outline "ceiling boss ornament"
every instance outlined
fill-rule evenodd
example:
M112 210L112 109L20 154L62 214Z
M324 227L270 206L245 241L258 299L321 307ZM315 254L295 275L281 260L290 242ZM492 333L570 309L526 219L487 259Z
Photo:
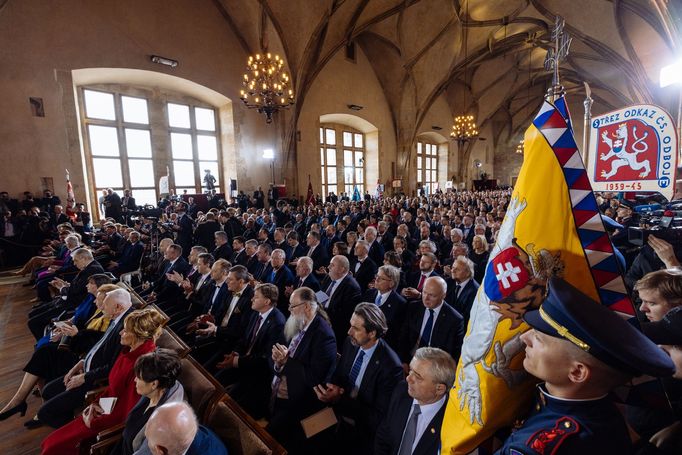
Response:
M249 56L247 64L247 71L243 76L242 84L243 88L240 92L240 98L247 107L266 115L266 123L271 123L273 114L281 109L286 109L294 103L294 93L290 87L291 83L290 78L285 69L284 60L278 55L267 53Z

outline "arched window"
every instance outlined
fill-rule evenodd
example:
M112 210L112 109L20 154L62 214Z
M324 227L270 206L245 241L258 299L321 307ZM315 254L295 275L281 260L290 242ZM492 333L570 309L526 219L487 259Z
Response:
M365 189L365 138L363 133L344 125L327 124L320 127L320 144L322 193L325 197L332 191L339 194L339 185L351 198L356 188L362 196Z
M216 178L216 191L220 192L219 137L216 111L212 107L179 95L174 98L172 94L111 84L79 88L84 150L88 167L96 192L101 195L101 190L111 187L121 195L124 188L131 189L138 205L154 204L158 201L157 182L159 176L166 175L165 165L171 163L172 177L169 185L182 195L183 189L190 193L202 192L204 170L208 168Z
M438 180L438 145L423 140L417 141L417 184L422 186L428 195L432 193L436 190L436 184Z

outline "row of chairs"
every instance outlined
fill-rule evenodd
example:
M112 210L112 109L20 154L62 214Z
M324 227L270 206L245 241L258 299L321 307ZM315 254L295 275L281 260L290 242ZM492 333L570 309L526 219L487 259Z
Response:
M223 386L194 359L190 355L191 348L170 329L164 328L161 336L157 341L157 346L176 351L182 360L182 371L178 381L183 385L187 401L193 408L201 423L208 427L217 434L226 446L230 455L286 455L286 451L265 429L241 408L224 390ZM123 424L99 433L95 442L82 452L94 455L107 455L120 438L123 430ZM128 283L121 281L118 285L131 293L133 304L136 308L146 307L147 303L136 293ZM157 306L151 305L163 314Z

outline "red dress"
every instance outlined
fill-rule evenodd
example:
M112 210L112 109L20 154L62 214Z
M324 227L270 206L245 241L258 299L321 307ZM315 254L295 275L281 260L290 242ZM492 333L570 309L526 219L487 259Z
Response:
M92 420L90 428L85 425L82 416L79 416L71 422L51 433L41 444L42 454L64 455L69 454L79 454L78 446L81 441L94 437L101 431L124 422L128 414L140 398L136 391L134 379L134 364L139 357L155 350L156 346L153 340L148 340L133 351L121 351L108 376L109 386L97 397L118 397L111 414L103 415Z

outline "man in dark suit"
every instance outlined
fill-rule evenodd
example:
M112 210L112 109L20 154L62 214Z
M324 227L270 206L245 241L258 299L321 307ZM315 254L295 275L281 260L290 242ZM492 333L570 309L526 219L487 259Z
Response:
M144 251L145 246L140 240L140 233L136 231L133 231L128 234L128 242L124 245L122 253L117 261L110 262L108 268L114 275L118 276L136 270L140 267L141 261Z
M270 273L265 277L265 282L273 284L277 287L279 295L279 300L277 303L277 308L283 312L287 311L288 303L288 298L285 294L286 288L293 285L295 281L294 275L289 268L285 265L286 255L284 251L280 249L275 249L270 256Z
M205 214L205 219L203 222L199 223L195 230L194 235L195 243L205 247L209 251L213 249L215 239L214 234L221 230L220 225L215 219L215 215L212 211Z
M317 397L314 391L315 386L329 382L336 361L337 349L333 330L318 310L318 304L314 293L311 289L303 287L294 291L290 298L289 310L291 314L286 322L284 332L288 345L274 344L272 351L272 360L275 377L272 384L272 415L266 430L291 453L315 453L315 449L321 450L325 447L316 435L307 440L303 432L300 421L321 410L325 406Z
M257 419L267 416L273 375L270 365L270 361L273 346L277 343L284 343L284 331L285 317L276 307L279 297L278 288L272 284L259 284L255 288L251 304L252 314L249 319L244 336L238 341L237 346L233 352L224 356L223 360L216 365L221 370L216 374L216 378L227 387L230 396L234 399L253 417Z
M393 250L393 243L394 235L388 230L389 226L387 222L382 220L378 224L377 234L376 241L380 243L384 250L384 251L388 251Z
M355 308L350 321L350 326L340 359L330 383L318 385L315 389L318 399L327 404L332 404L337 414L343 417L335 446L341 448L338 453L349 453L372 454L374 445L374 436L381 420L386 412L393 389L403 377L400 361L396 354L382 338L387 330L386 320L382 311L372 303L360 303Z
M427 252L422 254L419 260L419 272L413 272L407 275L406 286L400 293L409 301L417 301L421 298L421 294L424 285L427 279L433 276L439 276L435 269L437 262L437 258L434 253Z
M96 387L95 381L106 379L121 349L120 334L123 327L125 317L132 311L132 304L129 292L123 289L117 289L108 293L103 302L102 309L104 316L111 319L110 326L100 340L92 347L83 360L79 361L65 376L57 378L45 385L42 391L43 404L38 412L38 418L41 422L58 429L73 419L75 410L83 405L85 400L85 393Z
M466 244L470 247L472 246L473 238L475 235L474 219L469 215L465 215L463 218L463 223L460 227L463 235L463 239Z
M315 292L320 291L320 284L313 272L313 263L312 259L306 256L302 256L297 262L296 269L296 277L291 290L292 291L301 287L306 287L311 288Z
M383 264L384 256L384 248L380 242L376 241L377 235L377 231L375 227L370 226L365 229L365 239L369 245L369 249L368 253L370 258L377 264Z
M168 279L168 275L177 272L185 278L191 268L190 264L182 257L182 246L175 244L170 244L164 253L165 262L163 265L163 271L159 277L158 281L155 282L151 292L146 299L147 302L155 302L163 308L163 304L167 302L174 303L181 293L181 289L172 281Z
M179 283L183 290L183 296L178 299L176 304L166 312L171 319L170 326L175 333L182 334L186 333L186 327L191 321L202 313L207 301L213 297L215 287L215 283L211 277L211 273L214 262L213 256L207 253L202 253L198 255L196 263L196 272Z
M344 256L338 255L333 257L329 265L329 272L321 284L321 288L329 298L322 303L329 316L336 338L338 345L341 345L345 339L348 331L350 318L352 314L356 304L360 302L361 294L360 287L355 279L349 273L349 260Z
M367 290L362 298L362 302L374 302L384 313L388 327L388 331L384 338L389 345L395 350L398 350L401 331L405 320L407 305L406 300L396 291L400 281L400 270L396 267L389 265L379 267L376 277L374 289Z
M187 212L188 208L187 204L184 202L179 202L176 208L177 217L177 225L173 227L177 234L176 237L176 243L183 247L183 257L187 257L192 246L193 230L193 220Z
M420 347L430 346L442 349L451 355L453 359L458 360L465 331L462 315L444 302L447 286L444 279L437 276L426 279L422 294L422 301L408 303L407 315L398 353L406 370L409 362L415 350Z
M377 271L377 264L368 256L369 248L369 244L363 240L357 240L354 251L355 255L350 262L350 270L353 275L360 286L362 292L367 291L369 284L374 281Z
M400 455L404 454L421 455L438 455L440 447L440 431L447 403L448 393L455 380L456 364L449 354L437 348L419 348L410 363L410 372L407 377L407 381L400 384L395 388L388 409L376 434L374 450L374 455Z
M71 312L83 301L87 294L87 284L89 277L95 274L100 274L105 272L99 263L95 261L90 251L81 247L72 254L73 262L79 272L70 284L58 278L54 279L52 284L59 289L59 297L54 300L41 305L32 310L29 314L28 326L31 332L37 340L43 336L44 328L52 319L64 311Z
M320 269L320 267L326 267L329 263L329 256L327 251L321 243L321 238L319 233L314 231L310 231L307 236L306 240L308 248L306 255L312 259L314 264L314 270L316 271Z
M259 261L257 256L258 244L257 240L253 239L250 239L245 242L245 252L247 257L246 264L247 270L253 275L257 271L256 268L260 269Z
M447 287L446 302L450 305L462 315L464 319L464 326L466 329L469 319L471 309L479 287L479 283L474 280L474 263L468 258L464 256L458 256L455 260L451 269L451 278L446 278Z
M121 197L111 188L106 189L107 194L104 199L105 211L105 218L112 218L118 222L122 221L121 220L122 206Z
M251 301L254 293L253 289L249 284L249 274L244 266L234 266L229 269L226 282L228 293L218 306L213 305L211 313L214 317L215 322L207 322L207 328L197 330L197 335L209 338L193 351L195 358L203 364L210 372L216 372L216 364L222 360L225 354L232 353L239 339L243 337L246 330L246 326L253 311L251 307Z
M272 271L272 267L270 264L270 257L272 252L272 248L269 243L263 243L258 246L256 255L257 261L250 271L254 279L261 282L266 282Z
M214 234L214 240L215 248L212 253L215 259L224 259L229 261L232 256L233 252L228 242L228 237L225 231L216 231Z
M296 231L291 231L286 235L288 245L289 245L291 252L289 258L290 262L295 263L297 259L303 256L306 256L308 249L303 245L299 242L300 236Z
M246 240L241 236L237 236L233 238L232 246L233 248L233 253L229 261L234 265L240 265L247 266L248 256L246 252L245 245Z
M289 261L291 260L292 250L286 240L286 234L284 228L277 227L274 231L273 235L273 239L270 243L273 249L280 249L284 251L286 256L286 260Z
M137 207L135 199L132 195L131 190L125 188L123 197L121 200L121 208L124 213L129 212L136 211Z

